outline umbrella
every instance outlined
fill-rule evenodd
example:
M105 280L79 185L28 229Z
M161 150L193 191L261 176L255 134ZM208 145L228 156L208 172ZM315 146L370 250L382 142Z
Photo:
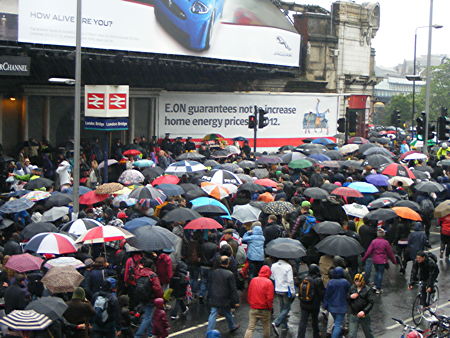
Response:
M168 197L175 196L179 196L184 194L185 192L181 186L174 184L160 184L155 187L160 190Z
M237 175L235 176L239 177L239 178L244 184L247 183L251 183L253 182L253 178L250 176L245 174L237 173Z
M257 169L253 169L253 173L256 178L261 179L269 177L269 171L265 168L255 168Z
M183 190L186 192L194 190L194 191L197 190L201 190L199 186L195 184L191 183L183 183L179 185L183 188Z
M448 159L444 159L446 160L442 160L438 162L438 165L448 167L446 166L450 166L450 160Z
M253 222L258 220L261 212L261 210L249 204L244 204L246 205L238 205L234 206L232 215L230 216L242 223Z
M330 221L326 221L314 224L313 228L316 233L318 234L327 235L335 235L340 233L344 230L343 229L339 223Z
M215 133L211 133L213 134L208 134L205 136L203 138L204 141L219 140L223 139L224 138L221 134Z
M34 206L34 202L27 199L24 199L20 198L22 199L17 199L8 201L0 207L0 212L6 214L15 213L23 211L28 209Z
M134 149L130 149L125 151L122 153L124 156L137 156L142 154L141 151Z
M31 255L28 253L13 255L9 258L7 263L6 263L5 267L18 272L21 273L29 271L40 270L42 264L44 260L38 257Z
M151 226L147 225L131 230L135 237L128 239L127 242L134 247L141 250L150 252L173 248L177 242L178 237L170 231L166 229L159 226Z
M298 151L303 153L309 155L313 153L319 153L324 152L328 150L325 146L321 144L306 143L304 144L299 146L294 149L294 151Z
M341 163L341 166L344 167L356 169L361 169L362 167L362 162L353 160L346 160Z
M66 194L58 192L54 192L49 198L45 200L44 205L45 208L51 208L57 206L66 206L73 202L73 199L71 195Z
M237 147L234 145L230 145L226 147L225 146L225 150L229 152L231 154L235 154L237 155L241 153L241 150Z
M128 169L123 172L120 176L118 180L118 182L119 182L125 185L129 185L140 184L144 182L145 178L143 174L139 171L134 169Z
M50 268L58 266L72 266L76 268L81 268L85 266L85 264L81 261L73 257L60 257L53 259L49 260L45 263L45 267Z
M283 154L281 157L282 162L280 163L289 163L293 161L306 158L306 155L302 153L298 152L291 152L289 153Z
M366 139L362 137L351 137L348 141L349 144L367 144L369 141Z
M52 180L45 178L40 177L40 178L33 179L31 180L26 184L25 183L24 189L29 190L35 190L44 188L46 189L52 187L54 183Z
M367 150L373 147L379 147L375 144L371 143L364 143L366 144L361 144L359 147L359 152L362 154Z
M355 203L351 203L353 204L347 204L343 206L343 208L347 215L359 218L364 218L369 212L368 208L366 206Z
M155 186L163 184L177 184L181 181L180 180L177 176L173 175L166 175L158 177L151 182L152 186Z
M242 169L238 164L232 163L227 163L220 165L219 168L225 170L232 172L241 171L242 173Z
M79 186L79 192L78 192L80 196L87 193L91 191L91 189L85 186ZM73 189L74 188L70 187L61 192L69 195L73 195Z
M0 323L6 326L11 329L16 330L30 331L37 330L43 330L49 326L52 322L52 320L46 316L38 313L33 310L14 310L6 316L0 319Z
M312 187L314 188L309 188L305 189L304 194L305 196L316 199L326 199L329 195L329 194L326 190L316 187Z
M27 243L24 248L25 251L30 251L42 254L62 254L78 252L74 242L71 237L62 234L56 233L40 233L31 238Z
M160 205L161 204L165 201L167 197L166 196L161 190L155 188L150 185L148 185L144 187L139 187L133 190L128 196L129 198L133 198L138 200L143 199L155 199L161 201Z
M411 220L416 221L422 221L422 219L420 215L415 211L412 209L408 207L405 207L397 206L392 208L397 215L402 218Z
M292 151L295 147L291 145L283 145L285 146L281 146L278 150L280 152Z
M277 164L282 162L282 160L279 156L271 155L266 155L258 158L257 157L256 163L263 164Z
M364 249L359 242L355 239L349 236L343 235L331 235L322 240L315 246L318 251L330 255L336 255L344 257L356 256L364 252Z
M109 225L99 227L95 227L89 230L78 238L75 243L94 244L99 243L103 243L131 238L133 235L126 230L121 228Z
M320 188L327 191L329 193L330 193L337 188L339 188L339 185L330 183L324 183Z
M365 182L353 182L347 187L357 190L362 193L374 193L378 192L378 189L372 184Z
M131 164L135 167L139 168L143 168L152 167L155 163L151 160L147 159L143 159L141 160L135 161Z
M422 153L416 150L413 150L406 152L402 154L399 156L399 160L404 160L405 158L406 157L411 154L416 154L414 153L422 154Z
M393 177L388 180L389 184L393 185L397 185L399 181L400 182L401 182L403 186L407 186L406 187L410 186L414 184L414 181L411 179L407 177L398 176L394 176L396 177Z
M325 145L334 144L336 143L331 140L332 139L324 138L316 138L318 139L314 139L311 143L312 144L320 144Z
M372 174L367 176L366 175L365 179L367 182L376 186L379 186L384 187L389 185L388 179L389 180L388 176L381 174Z
M45 287L50 290L53 294L60 293L73 292L76 287L78 287L84 278L73 266L68 266L58 267L58 266L50 269L41 280Z
M220 184L224 184L228 183L238 185L242 184L242 182L236 174L232 173L232 172L220 169L214 169L204 174L201 178L202 181L215 183Z
M115 159L108 159L107 161L107 165L108 167L115 164L120 163ZM101 161L98 166L98 169L100 169L104 168L105 161Z
M221 229L222 227L218 222L211 218L202 217L193 220L186 224L187 225L183 228L186 230L204 230Z
M329 150L324 153L324 155L328 156L331 160L341 160L343 156L342 155L339 151L333 150Z
M24 240L28 240L32 238L34 236L38 234L46 232L50 233L54 232L58 232L58 228L55 227L52 223L44 222L39 222L35 223L31 223L29 224L22 230L21 235Z
M95 191L96 194L112 194L123 189L124 187L122 184L114 182L110 183L106 183L99 186L97 188Z
M140 217L132 219L132 220L125 223L124 228L126 230L131 232L136 229L143 226L152 226L157 224L156 220L152 218L143 216L145 217Z
M96 227L103 226L103 224L96 220L88 218L81 218L76 220L66 223L61 227L61 231L78 236L79 236L85 233L89 230Z
M211 157L217 159L230 157L233 154L230 154L227 150L223 149L219 150L217 150L213 152L212 151Z
M383 192L380 196L381 197L392 197L396 199L401 200L403 197L399 193L391 191L387 191Z
M426 172L425 172L414 170L414 168L411 169L411 170L416 178L416 179L423 180L429 180L431 177L430 173Z
M210 159L204 162L204 165L207 167L212 167L212 168L216 167L220 165L220 163L214 160Z
M364 152L363 155L367 157L368 156L376 154L383 155L390 158L394 157L394 154L388 150L384 148L380 147L371 147Z
M295 211L295 207L290 202L284 201L274 201L268 203L263 207L262 211L267 214L280 215L284 215L289 213Z
M167 222L171 223L172 222L183 222L190 221L194 219L200 218L202 216L196 211L191 209L185 208L180 207L172 210L167 213L162 219Z
M266 178L267 179L259 179L254 181L254 183L262 186L267 187L275 188L277 187L277 183L274 181L270 179Z
M438 218L444 217L450 214L450 200L445 200L445 201L440 203L435 209L434 212L434 216Z
M228 190L221 185L219 184L208 182L202 182L201 185L201 189L207 193L208 195L220 200L230 195L230 194L229 190Z
M310 161L306 159L297 159L299 160L294 160L290 162L289 161L288 167L292 169L303 169L308 168L313 166L313 163Z
M433 168L427 165L419 165L421 166L417 166L413 169L417 171L427 172L431 174L434 171Z
M321 167L336 168L340 168L341 166L341 164L337 161L324 161L319 164Z
M175 159L180 160L189 160L196 161L201 160L205 158L205 156L197 152L188 152L180 155Z
M204 206L217 206L221 208L229 214L229 212L227 208L224 204L217 200L212 198L206 197L199 197L190 201L194 210L199 207Z
M364 217L368 219L368 220L377 221L384 221L392 219L397 217L397 214L391 209L385 209L381 208L373 211L371 211Z
M331 192L331 194L337 195L345 197L350 197L359 198L363 197L363 194L357 190L352 188L346 187L338 187Z
M410 160L425 160L429 157L428 156L422 153L420 153L416 152L418 153L413 153L406 156L405 156L403 160L407 161Z
M437 192L441 192L445 190L444 186L442 184L435 182L428 181L426 182L421 182L417 183L414 187L417 191L429 193ZM0 210L1 212L1 207Z
M165 173L172 174L181 174L192 173L200 171L206 171L207 169L204 165L198 162L194 161L190 161L182 160L184 161L180 161L170 164L165 171Z
M282 259L297 259L301 257L306 256L306 250L300 241L288 238L278 238L269 242L266 247L265 250L266 255Z
M15 223L14 222L14 221L10 219L0 217L0 230L6 229Z
M21 197L22 198L29 200L33 202L46 199L50 197L51 195L51 193L45 191L41 191L37 190L38 191L32 191L28 193Z
M262 186L254 183L245 183L241 185L240 185L238 189L238 191L248 191L252 193L261 193L265 192L266 188Z
M359 150L359 146L356 144L347 144L343 146L339 149L339 152L344 155L352 153L358 150Z
M315 153L317 154L313 154L309 155L309 158L312 158L314 160L323 162L326 161L331 161L331 158L323 154Z
M48 317L52 320L57 320L62 318L65 311L67 310L68 306L64 301L64 300L58 297L42 297L33 301L27 305L26 310L33 310L38 313L44 315Z
M381 197L369 203L368 206L369 209L376 209L380 208L393 206L397 200L397 199L390 197Z
M240 161L238 164L239 167L245 169L251 169L256 168L256 163L254 161L246 160L242 160L244 161Z
M80 196L79 201L80 204L85 205L91 205L96 204L102 202L108 198L110 196L106 194L102 195L98 194L97 195L95 191L90 191Z
M163 175L164 171L161 167L153 167L149 168L145 168L142 172L142 173L147 180L150 181L162 175Z
M419 213L421 212L421 209L418 203L410 200L399 200L394 203L394 206L403 207L407 207Z
M234 137L233 140L234 141L240 141L245 142L243 141L248 141L245 137L239 136L238 137Z
M60 206L58 207L54 207L44 212L40 220L42 222L53 222L63 217L69 213L69 207L64 206Z
M363 166L370 166L374 168L379 168L387 164L393 163L393 160L390 158L386 156L378 154L374 154L367 157L363 163Z
M393 163L386 166L381 169L381 174L387 175L390 176L396 176L407 177L411 179L415 179L415 176L413 172L405 166L401 164L395 163Z

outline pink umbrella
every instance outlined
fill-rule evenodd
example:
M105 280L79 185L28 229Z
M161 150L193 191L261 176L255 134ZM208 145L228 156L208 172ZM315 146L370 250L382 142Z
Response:
M11 256L5 266L5 267L20 273L29 271L38 270L40 269L43 262L43 259L40 258L27 253L21 254Z

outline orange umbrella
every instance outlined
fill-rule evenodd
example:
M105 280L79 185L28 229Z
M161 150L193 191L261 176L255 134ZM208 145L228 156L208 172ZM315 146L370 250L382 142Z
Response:
M422 219L420 215L417 212L410 208L406 207L394 207L391 209L395 211L395 212L399 217L415 221L422 221Z
M215 183L207 182L202 182L201 185L201 189L207 193L208 195L220 200L230 195L230 191L221 185Z

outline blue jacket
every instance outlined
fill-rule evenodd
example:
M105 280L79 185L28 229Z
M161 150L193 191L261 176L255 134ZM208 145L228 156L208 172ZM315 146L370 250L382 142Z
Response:
M323 305L325 309L332 313L346 313L348 305L347 302L347 297L348 291L350 287L350 283L344 278L344 270L340 267L336 267L333 271L332 278L327 285L323 302Z
M243 237L243 242L248 243L247 257L249 260L256 261L264 261L264 248L265 238L261 226L255 226L252 231L246 232Z
M428 247L428 240L423 228L423 226L421 222L415 222L413 229L414 231L409 234L408 239L408 246L407 251L409 255L410 260L414 260L418 251L420 251L424 250L427 245Z

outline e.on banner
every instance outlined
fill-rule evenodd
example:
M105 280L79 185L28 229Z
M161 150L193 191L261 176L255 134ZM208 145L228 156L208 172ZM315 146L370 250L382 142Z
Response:
M248 128L248 116L253 114L255 105L264 109L268 113L269 123L267 127L258 130L259 147L277 147L290 144L297 145L302 138L315 137L334 137L337 132L337 121L339 101L339 96L330 94L316 94L312 93L304 94L256 93L191 93L163 92L159 99L159 134L170 133L173 137L177 136L199 138L211 133L218 133L227 138L244 137L250 140L253 136L253 130Z
M278 8L269 0L139 0L82 0L82 46L92 48L183 55L298 67L300 51L300 36ZM18 41L29 43L74 46L76 26L76 0L8 0L18 2ZM2 4L0 0L0 15L2 12Z

